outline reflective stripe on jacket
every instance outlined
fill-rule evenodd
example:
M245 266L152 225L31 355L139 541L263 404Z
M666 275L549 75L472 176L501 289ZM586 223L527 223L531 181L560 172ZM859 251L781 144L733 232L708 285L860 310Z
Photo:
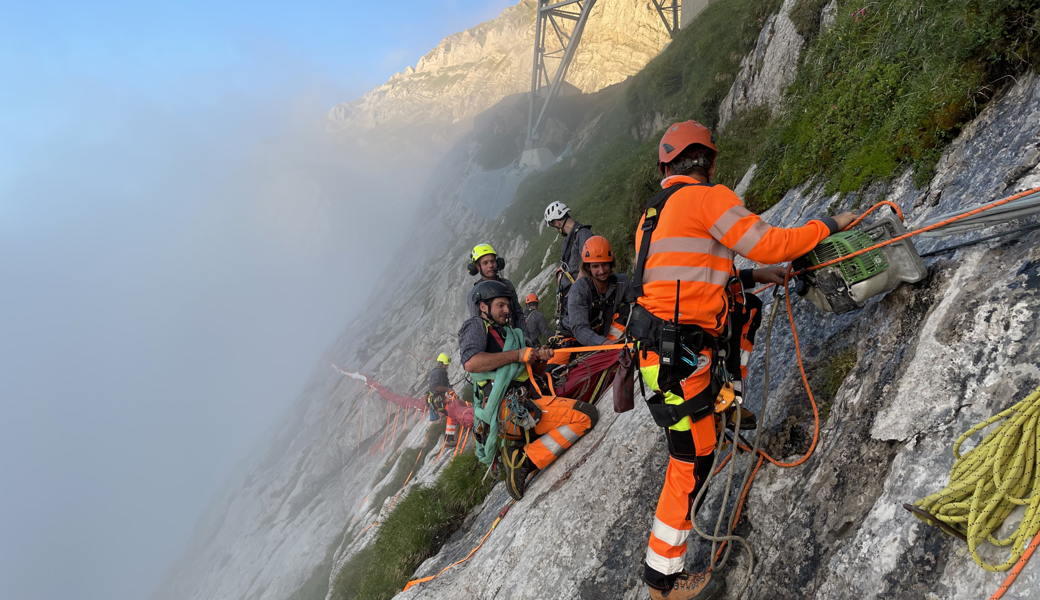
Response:
M772 226L745 208L736 194L723 185L707 186L691 185L672 194L660 212L656 228L653 232L643 275L643 293L638 302L655 316L668 320L673 319L676 299L676 281L680 280L679 323L695 324L716 334L725 322L727 309L725 287L734 268L733 260L736 253L763 264L773 264L793 260L805 254L838 228L832 219L814 220L801 227L786 229ZM699 182L686 176L671 176L662 181L662 187ZM635 242L637 252L643 236L641 219Z

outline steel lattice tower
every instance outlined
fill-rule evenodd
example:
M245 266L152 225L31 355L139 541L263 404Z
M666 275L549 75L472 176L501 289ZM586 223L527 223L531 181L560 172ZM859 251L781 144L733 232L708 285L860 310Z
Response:
M535 34L535 40L527 142L527 149L536 147L550 107L558 95L581 38L590 13L597 0L538 0ZM680 23L680 0L651 0L672 39L677 35ZM549 70L555 62L555 70Z

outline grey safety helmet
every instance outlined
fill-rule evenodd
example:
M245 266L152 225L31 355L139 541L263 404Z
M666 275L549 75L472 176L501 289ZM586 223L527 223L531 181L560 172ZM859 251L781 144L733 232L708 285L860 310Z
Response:
M475 287L475 299L474 303L479 306L481 302L489 304L494 298L511 298L512 294L507 286L500 281L494 280L487 280L479 282Z

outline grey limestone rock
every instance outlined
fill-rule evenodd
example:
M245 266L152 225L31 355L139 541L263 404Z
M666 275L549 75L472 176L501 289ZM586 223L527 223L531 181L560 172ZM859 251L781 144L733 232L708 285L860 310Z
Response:
M741 112L759 106L766 106L776 113L786 89L794 80L797 70L798 58L804 43L788 15L798 0L785 0L778 14L770 16L762 28L754 51L742 60L740 70L728 94L719 107L718 130L723 131L732 118Z

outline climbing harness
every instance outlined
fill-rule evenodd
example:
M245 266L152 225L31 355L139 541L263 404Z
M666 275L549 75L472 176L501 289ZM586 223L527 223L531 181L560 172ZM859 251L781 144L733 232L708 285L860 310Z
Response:
M1040 387L1022 401L974 426L959 437L953 445L953 454L957 459L951 471L949 483L944 489L914 503L921 511L911 511L929 525L944 524L944 530L966 541L975 563L987 571L1000 572L1010 570L1023 556L1030 538L1040 538L1040 479L1037 475L1037 452L1040 447ZM986 541L997 547L1012 547L1007 560L1000 564L988 563L978 552L979 545ZM1015 530L1007 538L999 539L993 535L1017 506L1026 506L1025 515ZM974 448L961 455L962 444L992 425L997 425Z

